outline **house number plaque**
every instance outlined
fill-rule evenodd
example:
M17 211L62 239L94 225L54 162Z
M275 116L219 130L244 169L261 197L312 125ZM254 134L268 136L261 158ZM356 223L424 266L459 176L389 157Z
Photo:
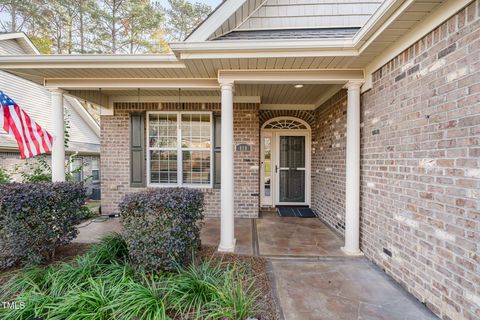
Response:
M238 144L236 147L236 151L243 152L249 152L251 149L250 145L246 144Z

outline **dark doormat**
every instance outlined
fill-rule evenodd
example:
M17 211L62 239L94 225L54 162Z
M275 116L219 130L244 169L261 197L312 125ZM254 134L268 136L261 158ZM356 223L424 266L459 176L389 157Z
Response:
M311 218L315 218L316 216L312 209L311 209L307 207L294 207L280 206L282 207L277 207L277 212L279 216L284 217L292 217Z

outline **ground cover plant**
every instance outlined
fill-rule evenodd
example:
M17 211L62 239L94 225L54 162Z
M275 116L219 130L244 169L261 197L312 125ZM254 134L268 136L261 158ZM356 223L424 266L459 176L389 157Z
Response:
M105 238L98 244L93 246L84 254L69 262L61 262L47 266L28 268L16 273L0 288L0 301L14 301L25 304L23 308L0 308L0 318L7 320L31 319L35 317L42 319L90 319L94 320L137 319L153 320L170 319L223 319L244 320L249 317L270 318L260 316L263 310L258 310L261 293L258 289L259 284L256 279L255 271L245 267L254 265L249 261L244 263L234 260L224 259L220 256L211 255L208 249L192 260L190 264L171 272L147 272L143 269L133 266L129 258L128 247L121 235L114 234Z

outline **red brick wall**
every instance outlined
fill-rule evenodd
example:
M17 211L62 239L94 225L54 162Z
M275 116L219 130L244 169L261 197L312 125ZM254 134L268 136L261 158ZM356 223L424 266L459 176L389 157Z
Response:
M326 222L332 227L343 234L345 227L345 163L346 141L346 109L347 103L346 94L346 90L342 90L315 111L316 124L312 128L312 207L322 218Z
M115 107L114 116L102 116L101 123L101 143L102 161L101 165L102 181L102 208L105 214L117 211L119 202L128 193L143 190L144 188L130 188L129 141L129 113L134 112L154 110L171 110L175 111L194 110L220 112L220 105L216 103L207 104L193 103L178 105L176 103L162 104L160 109L158 103L117 103ZM234 144L248 144L252 147L250 151L235 152L234 156L235 184L235 215L245 217L257 217L259 202L259 171L258 167L259 159L259 129L258 104L234 104ZM205 193L205 213L210 216L218 216L220 212L220 189L205 188L201 190Z
M361 169L362 249L366 255L384 269L438 315L446 319L480 319L480 208L479 204L480 196L480 36L479 1L476 1L384 66L374 74L372 90L364 94L362 100L362 164ZM383 253L383 247L392 252L392 257Z

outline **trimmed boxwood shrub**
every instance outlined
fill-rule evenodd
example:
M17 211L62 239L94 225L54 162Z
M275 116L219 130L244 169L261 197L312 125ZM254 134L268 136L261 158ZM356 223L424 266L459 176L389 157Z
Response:
M203 194L200 190L181 188L164 188L135 193L127 195L120 204L120 214L124 228L124 235L132 262L143 267L148 271L171 271L190 262L192 255L200 246L200 230L203 217Z
M4 268L19 265L27 265L43 263L53 258L56 248L69 242L76 237L78 231L76 227L80 220L82 209L86 196L86 192L82 183L64 182L57 183L36 183L22 184L16 183L0 185L0 268Z

